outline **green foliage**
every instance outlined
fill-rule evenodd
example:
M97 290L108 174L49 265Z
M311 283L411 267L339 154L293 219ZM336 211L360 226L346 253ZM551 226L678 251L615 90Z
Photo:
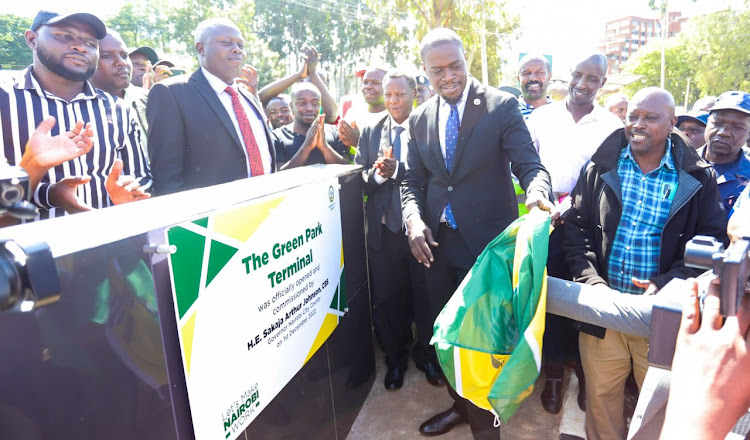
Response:
M24 69L32 63L33 59L32 50L26 45L24 33L31 25L33 19L20 17L10 14L2 14L0 17L0 69L5 70L17 70Z
M370 1L388 5L391 10L407 12L400 17L408 22L416 19L416 26L411 34L404 35L400 29L389 28L389 35L395 38L409 38L419 41L431 29L442 27L453 29L461 36L465 48L471 74L477 78L482 78L481 63L481 31L486 32L487 59L489 80L489 84L499 84L499 74L505 61L501 60L498 54L500 46L509 42L520 23L519 17L509 15L505 7L506 0L390 0L386 3L377 0ZM415 65L421 65L417 46L412 46Z
M130 47L150 46L162 54L169 52L171 35L169 28L165 26L161 18L162 14L153 12L169 10L167 0L154 0L147 3L136 0L130 0L122 6L118 14L107 20L107 25L121 34L126 44Z
M693 102L701 96L701 90L695 81L696 67L691 59L691 55L680 36L667 40L665 51L666 68L665 87L674 97L677 105L681 105L684 101L688 78L691 79L689 102ZM659 87L660 83L661 63L661 40L654 40L634 54L623 67L626 72L646 76L643 80L625 87L624 92L630 97L642 87Z
M283 70L278 67L278 55L268 49L267 44L256 36L251 27L255 14L254 5L251 0L187 0L174 6L169 0L129 0L116 15L107 21L108 25L119 32L130 47L151 46L166 58L177 62L180 66L191 70L198 67L194 46L194 31L198 24L205 19L219 17L229 17L240 29L245 37L248 62L258 68L261 85L283 75Z
M750 46L750 9L741 11L723 11L695 18L689 23L689 27L684 37L685 45L691 53L694 61L698 66L695 79L700 88L705 91L704 95L718 95L724 91L735 90L750 91L750 56L747 51Z
M371 10L363 0L314 0L257 0L254 28L259 37L268 42L269 48L283 59L291 58L290 69L296 69L301 49L305 43L316 48L321 55L321 67L328 75L328 83L332 84L337 77L340 91L353 83L354 67L370 59L371 53L378 47L384 50L386 61L393 63L399 48L385 31L387 16Z
M750 46L750 10L735 11L727 10L692 18L679 35L667 41L665 54L666 64L666 87L674 96L678 104L683 102L687 79L691 78L691 91L688 101L691 105L699 97L710 95L717 95L729 90L750 90L750 58L746 49ZM643 86L659 86L660 64L660 42L657 41L640 49L623 67L624 71L645 76L643 83L630 86L625 90L630 95Z

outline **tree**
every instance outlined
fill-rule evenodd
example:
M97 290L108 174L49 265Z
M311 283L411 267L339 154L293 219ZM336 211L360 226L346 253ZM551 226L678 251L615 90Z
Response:
M502 65L505 61L500 59L498 52L501 44L507 44L513 36L520 23L519 17L508 14L504 0L389 0L386 4L390 10L389 15L394 16L406 21L416 18L416 27L409 37L418 42L429 30L439 27L446 27L454 30L461 36L467 55L469 70L475 77L481 78L481 36L484 31L486 39L489 84L498 85ZM421 61L416 50L414 50L415 64L420 65ZM391 11L406 11L406 13L395 14ZM403 31L398 28L394 29L399 33ZM393 32L394 28L390 28L388 32Z
M169 8L166 0L155 0L147 3L137 0L128 0L116 15L107 21L108 25L120 33L126 43L130 47L150 46L161 53L170 52L171 33L169 27L165 27L161 18Z
M0 17L0 69L7 70L14 69L12 70L24 69L32 63L33 59L32 50L26 45L24 32L31 27L32 20L24 17L20 17L10 14L2 14Z
M394 62L397 51L396 46L386 32L387 22L384 16L375 12L362 0L337 1L333 0L288 0L284 1L270 0L258 0L254 28L260 38L268 42L269 48L288 61L288 71L299 69L299 54L303 45L307 44L315 47L322 56L321 63L323 70L329 74L329 85L333 83L331 79L338 78L338 90L346 90L353 80L354 67L369 59L371 55L378 47L383 48L387 62Z
M665 87L673 96L678 106L684 101L688 78L691 79L689 102L693 102L700 97L701 91L693 79L696 73L696 67L693 63L691 55L684 43L683 39L678 37L667 40L665 50L666 67L665 76ZM625 87L624 92L631 96L642 87L660 87L661 61L661 40L656 40L638 50L627 62L622 68L626 72L644 76L643 80Z
M693 61L696 67L695 82L705 94L717 95L730 90L750 90L750 56L748 56L748 47L750 47L750 10L735 11L727 10L695 18L690 22L687 30L684 35L684 44L693 54Z
M666 81L665 88L673 94L678 102L683 101L687 78L691 79L691 91L687 103L692 103L701 96L717 95L730 90L750 90L750 59L745 48L750 47L750 10L735 11L727 10L692 18L679 35L667 41L665 53L666 63ZM660 46L649 44L633 55L623 67L624 71L645 76L642 84L630 86L626 89L630 94L642 86L659 86L659 54Z

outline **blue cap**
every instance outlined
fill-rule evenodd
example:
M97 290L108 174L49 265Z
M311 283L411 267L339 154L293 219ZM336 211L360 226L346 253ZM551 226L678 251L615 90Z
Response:
M421 85L425 86L429 88L431 87L429 79L424 75L419 74L415 77L417 85Z
M676 127L679 128L682 123L688 120L701 123L705 126L707 125L708 115L709 117L709 112L703 111L695 111L682 115L678 116Z
M750 115L750 94L740 91L729 91L723 93L718 97L714 106L709 110L712 112L719 110L733 110L742 112L746 114Z

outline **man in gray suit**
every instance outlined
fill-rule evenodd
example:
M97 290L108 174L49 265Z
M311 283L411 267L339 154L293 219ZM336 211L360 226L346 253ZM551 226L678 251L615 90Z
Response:
M200 23L195 30L195 46L201 67L188 77L181 76L156 83L151 90L146 113L150 129L148 137L155 193L159 195L218 184L269 173L275 170L275 156L266 119L261 107L253 95L237 85L235 79L240 75L246 56L243 37L235 24L228 19L209 19Z
M403 184L402 207L413 256L426 267L426 284L429 301L429 306L433 321L472 266L486 245L518 217L518 208L511 176L511 168L527 195L527 206L554 211L549 175L541 163L518 107L518 102L513 96L485 86L469 76L462 41L455 32L445 29L434 29L425 36L421 44L423 66L438 96L416 109L409 118L410 134L405 178ZM459 424L469 422L475 439L498 439L499 433L493 426L493 414L478 408L449 389L455 402L451 408L427 420L419 429L423 435L441 435Z

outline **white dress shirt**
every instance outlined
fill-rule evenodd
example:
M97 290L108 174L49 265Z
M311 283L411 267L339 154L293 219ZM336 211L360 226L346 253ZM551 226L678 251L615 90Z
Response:
M581 169L606 138L615 130L623 127L622 121L616 116L600 106L595 105L592 111L576 122L566 106L567 99L542 106L532 112L526 121L533 143L539 154L541 162L550 174L553 191L558 198L561 193L571 193L576 185Z
M265 128L263 120L256 112L253 106L249 104L243 94L238 92L241 104L249 121L257 144L260 152L265 175L271 173L272 157L270 152L267 138L265 134ZM237 134L243 147L243 151L248 160L246 161L248 173L248 177L251 177L250 164L249 158L247 158L247 150L237 117L232 105L231 96L226 91L227 85L225 82L201 67L202 72L206 78L210 86L216 93L219 99L229 115L232 121ZM234 81L231 87L237 91L237 83Z

